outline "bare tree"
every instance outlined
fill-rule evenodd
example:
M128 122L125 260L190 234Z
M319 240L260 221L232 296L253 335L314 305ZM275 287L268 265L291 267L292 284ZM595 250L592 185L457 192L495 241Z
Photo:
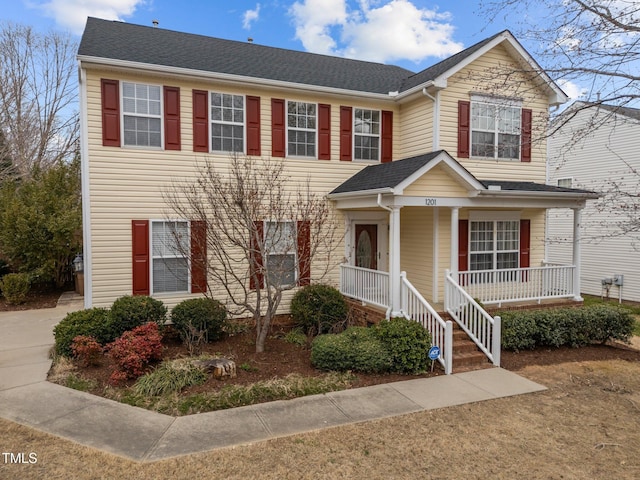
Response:
M184 257L196 251L206 253L204 260L191 262L192 275L198 275L195 270L206 271L206 296L226 295L232 316L252 315L256 326L256 352L262 352L270 326L286 291L310 283L312 272L314 281L323 279L330 269L336 266L331 257L336 244L336 224L332 209L326 198L312 192L309 181L302 184L294 182L285 173L285 164L280 160L232 155L227 169L215 166L211 160L199 166L195 180L177 181L163 193L169 209L167 219L178 217L191 220L193 225L200 225L201 232L196 235L192 227L191 246L182 240L174 242Z
M45 34L35 33L31 27L3 22L0 26L0 123L4 140L0 144L0 169L0 179L7 175L18 177L29 176L34 169L43 169L64 159L68 160L73 156L78 136L77 94L75 81L76 69L75 57L76 45L68 35L52 32Z

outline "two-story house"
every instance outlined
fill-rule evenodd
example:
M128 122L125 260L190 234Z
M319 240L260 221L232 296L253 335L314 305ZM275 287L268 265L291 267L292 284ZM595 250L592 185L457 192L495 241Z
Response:
M572 266L544 267L545 212L551 208L573 208L575 229L590 192L545 185L546 145L536 140L545 129L549 108L568 99L507 30L417 73L395 66L301 52L90 18L79 47L86 306L106 306L122 294L154 294L170 305L201 292L201 285L166 271L187 266L190 258L168 258L157 245L167 224L161 191L173 178L193 175L199 159L207 158L223 166L232 151L258 158L282 158L292 179L310 178L312 190L327 195L345 227L339 241L346 261L329 278L348 296L386 308L391 315L402 314L444 325L429 303L441 303L489 353L496 343L471 324L486 332L493 321L474 299L487 303L580 296L574 280L579 273L579 242L574 242ZM186 235L195 235L186 219L177 220Z

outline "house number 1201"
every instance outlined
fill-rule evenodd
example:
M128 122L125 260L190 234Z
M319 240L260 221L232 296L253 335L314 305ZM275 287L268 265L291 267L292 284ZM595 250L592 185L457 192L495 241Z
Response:
M426 198L425 201L425 205L428 206L437 206L437 199L435 198Z

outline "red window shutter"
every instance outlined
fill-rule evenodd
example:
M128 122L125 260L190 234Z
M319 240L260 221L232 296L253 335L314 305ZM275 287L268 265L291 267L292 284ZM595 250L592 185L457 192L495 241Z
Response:
M120 132L120 109L119 86L119 82L116 80L101 79L102 136L103 146L121 147Z
M285 100L272 98L271 104L272 108L272 114L271 118L272 126L272 157L285 157L286 148L285 150L285 127L286 123L285 118Z
M150 291L149 272L150 272L149 231L149 220L132 220L132 291L133 295L149 295Z
M251 233L250 246L251 244L250 261L250 289L256 289L257 285L259 284L261 288L264 286L262 253L258 239L264 240L264 224L262 221L254 222L254 229Z
M382 120L381 143L381 163L392 162L393 144L393 112L389 111L382 111Z
M470 154L470 107L471 105L469 101L458 101L458 149L457 156L460 158L469 158Z
M177 87L171 87L165 86L163 90L164 96L164 106L165 150L181 150L180 117L180 89Z
M520 220L520 254L519 256L520 268L526 268L530 267L530 220Z
M193 90L193 152L209 152L208 105L208 91Z
M352 107L344 106L340 106L340 161L352 161Z
M531 162L531 151L532 129L532 109L522 109L521 118L521 162Z
M261 141L260 118L260 97L256 96L246 96L247 110L247 155L257 156L261 156Z
M207 289L207 246L206 223L203 221L195 220L191 222L191 293L206 293Z
M327 104L318 104L318 158L322 160L330 160L331 156L330 127L330 120L331 106Z
M469 220L459 220L458 231L458 271L460 272L467 271L469 268L468 254L469 246Z
M310 284L311 280L311 256L310 233L310 221L297 222L297 239L298 267L299 271L298 286L306 286Z

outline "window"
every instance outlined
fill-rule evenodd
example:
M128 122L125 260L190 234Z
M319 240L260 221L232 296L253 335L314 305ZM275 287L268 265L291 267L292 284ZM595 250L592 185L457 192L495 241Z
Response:
M354 122L354 159L359 160L379 160L380 132L380 111L376 110L360 109L355 109Z
M470 246L469 250L470 262L470 270L493 270L518 268L519 264L520 222L516 220L499 220L497 221L470 221Z
M572 188L572 178L561 178L557 180L557 186L559 187L568 188Z
M288 156L316 157L316 104L300 102L290 101L287 104L287 124L288 146Z
M502 159L520 159L521 132L521 123L522 109L518 106L507 103L473 101L471 105L471 155L475 156Z
M153 221L152 226L151 242L152 246L152 293L185 292L189 291L189 268L188 259L185 255L189 252L189 227L188 222L180 221Z
M124 134L124 146L131 146L161 147L161 128L162 122L161 99L161 86L122 82L122 91L123 126Z
M211 147L213 151L236 152L244 152L244 96L211 92Z
M296 281L296 248L297 244L296 237L296 226L295 222L273 222L267 221L264 225L264 249L266 256L266 268L270 284L276 285L287 286L295 285Z

